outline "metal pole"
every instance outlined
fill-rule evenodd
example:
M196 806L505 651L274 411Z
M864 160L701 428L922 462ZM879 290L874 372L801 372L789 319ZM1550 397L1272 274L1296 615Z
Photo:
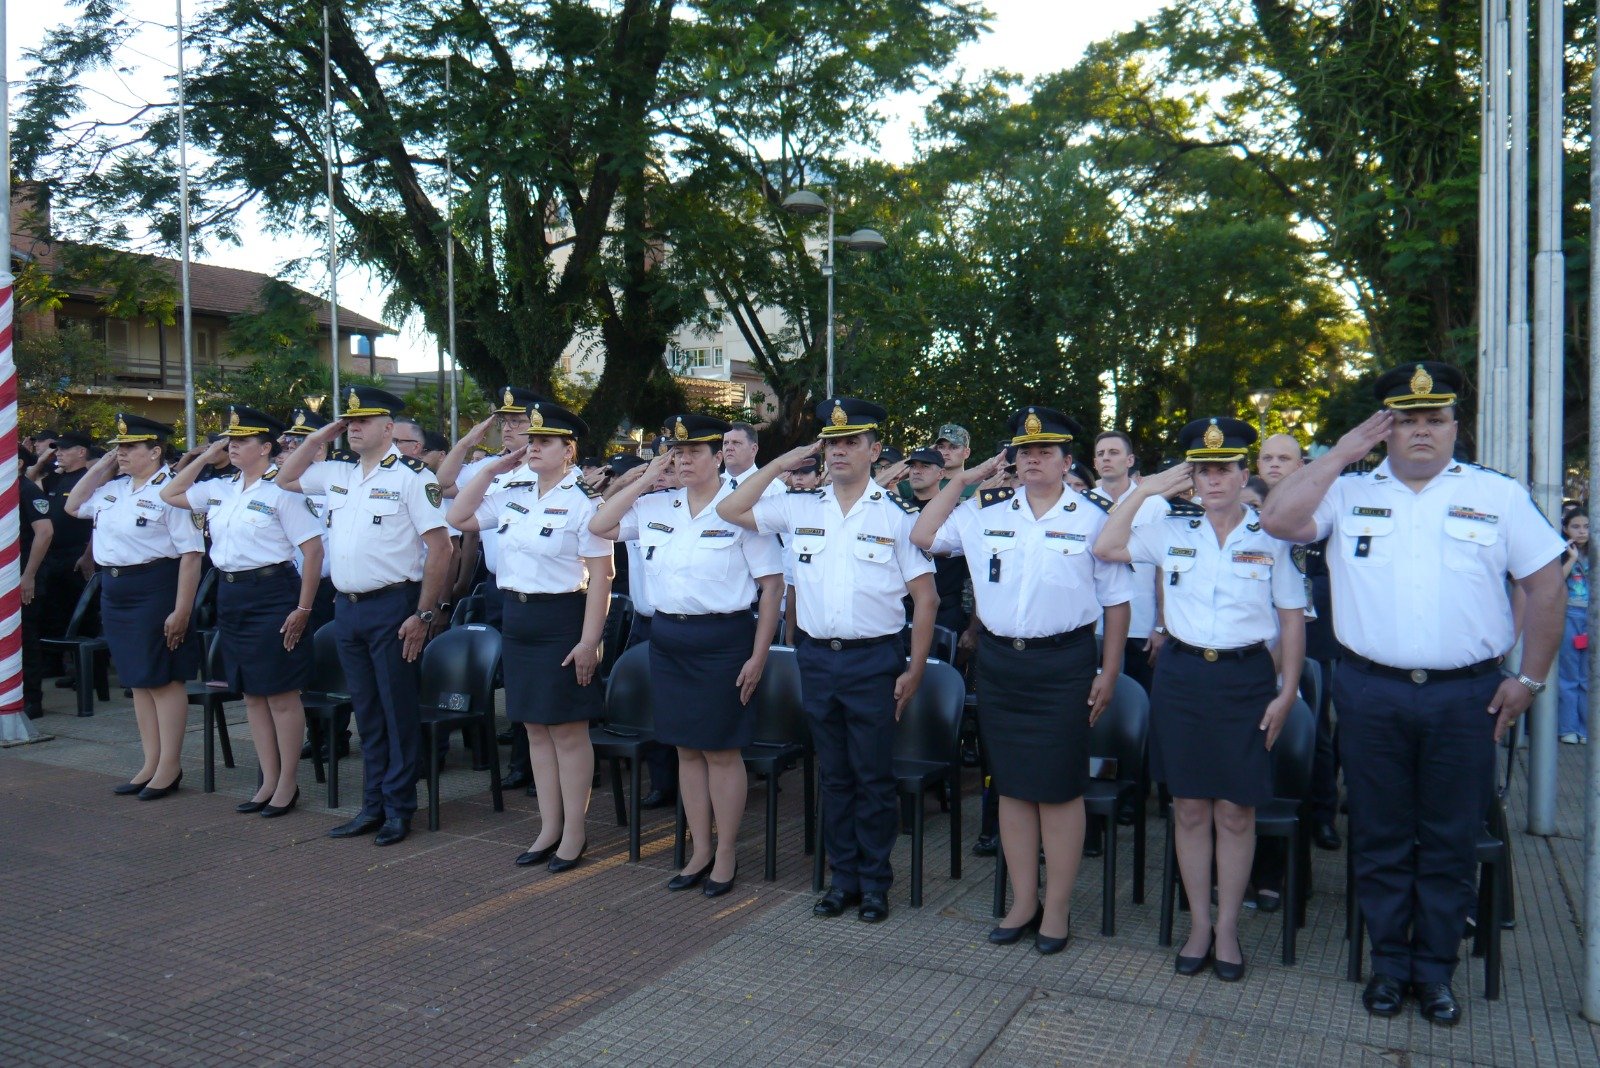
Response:
M184 401L186 448L192 449L196 441L196 410L192 342L192 314L190 280L189 192L186 142L185 65L183 31L182 0L176 1L177 64L177 99L180 219L180 279L182 310L182 355L184 382Z
M824 262L822 268L827 284L826 337L825 347L826 357L826 393L829 398L834 396L834 203L836 188L830 186L827 204L828 208L828 228Z
M325 142L326 212L329 278L330 346L332 372L332 419L339 419L342 403L340 376L341 353L339 341L337 291L338 255L334 200L334 173L335 131L331 89L331 60L328 4L323 4L323 65L326 138Z
M1526 485L1529 479L1529 357L1530 335L1528 288L1528 215L1529 193L1528 162L1529 0L1511 0L1508 33L1510 52L1508 58L1510 145L1508 194L1506 200L1508 215L1507 298L1508 302L1506 358L1508 389L1506 419L1507 474Z
M451 366L450 389L450 440L453 445L459 435L459 420L457 382L459 373L456 357L456 326L453 215L453 158L447 135L445 148L446 166L446 239L448 346ZM451 56L446 56L446 96L448 101L451 91Z
M1500 406L1495 360L1496 281L1495 270L1497 255L1496 205L1498 186L1497 154L1495 148L1496 115L1500 100L1495 73L1495 7L1504 0L1482 0L1480 16L1480 143L1481 147L1478 198L1478 360L1477 457L1488 466L1497 466L1498 430L1496 423Z
M1583 791L1585 824L1584 846L1585 884L1583 911L1584 963L1582 983L1582 1014L1591 1022L1600 1024L1600 744L1587 746L1587 765ZM1589 463L1588 502L1600 501L1600 333L1595 329L1600 320L1595 310L1600 304L1600 275L1592 259L1589 266ZM1600 132L1600 66L1595 67L1591 85L1591 146ZM1590 188L1591 204L1600 203L1600 160L1591 154ZM1588 633L1600 635L1600 598L1590 597ZM1600 723L1600 689L1590 687L1588 695L1589 723ZM1600 248L1600 212L1590 212L1590 248ZM1588 652L1591 677L1600 676L1600 643L1591 642ZM1591 538L1589 557L1591 573L1599 556Z
M1534 301L1533 390L1530 485L1535 503L1547 517L1558 524L1563 496L1564 438L1564 267L1562 249L1562 212L1564 31L1562 5L1547 1L1540 4L1539 51L1538 199L1537 214L1538 250L1535 261ZM1558 689L1552 686L1534 702L1530 723L1530 763L1527 830L1531 834L1554 835L1557 805Z

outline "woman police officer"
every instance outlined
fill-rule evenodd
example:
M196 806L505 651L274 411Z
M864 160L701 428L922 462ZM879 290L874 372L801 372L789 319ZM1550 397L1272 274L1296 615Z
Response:
M101 604L103 631L121 683L131 688L144 760L133 780L114 789L117 794L135 794L142 800L157 800L178 789L182 776L181 753L188 712L186 682L198 673L202 653L189 625L204 544L200 529L186 514L163 503L158 491L174 476L166 465L165 445L174 430L169 426L138 415L119 413L114 447L74 486L64 505L69 516L94 519L93 553L102 575Z
M1290 545L1263 532L1258 515L1240 501L1249 476L1245 457L1257 434L1248 424L1227 417L1192 421L1179 434L1187 463L1145 478L1112 513L1094 548L1103 559L1157 564L1162 569L1166 641L1156 665L1152 689L1151 778L1165 782L1174 799L1176 853L1194 925L1174 964L1178 974L1196 975L1212 962L1218 979L1237 982L1245 971L1237 924L1255 847L1254 809L1271 797L1270 750L1296 697L1303 660L1306 584L1291 558ZM1192 484L1200 503L1178 500L1165 520L1132 529L1133 516L1146 499L1186 492ZM1212 884L1214 832L1218 916L1213 929L1202 920ZM1281 686L1270 646L1278 640Z
M738 831L746 800L747 778L740 750L752 741L754 710L747 706L759 683L780 616L783 566L776 536L750 532L719 518L714 505L733 490L719 472L719 449L729 423L707 416L683 413L667 421L666 450L637 478L603 503L589 526L601 538L639 542L654 609L650 640L651 687L655 729L661 742L679 747L679 789L694 849L684 869L667 883L670 891L690 890L704 881L704 896L719 897L733 887ZM676 466L682 488L658 493L646 492L669 463ZM752 616L751 603L759 591L758 616ZM719 835L712 850L713 815Z
M460 490L449 508L447 522L461 530L495 530L499 538L497 581L503 597L503 665L508 719L525 724L541 817L540 834L515 861L520 867L547 861L550 872L564 872L576 866L587 844L585 825L594 761L588 722L601 714L602 688L594 684L613 575L611 541L594 536L588 527L599 502L573 471L577 437L587 434L587 427L577 415L541 398L527 407L528 443L483 464ZM508 475L489 491L497 475Z
M927 552L965 554L969 563L982 635L978 663L979 728L998 793L1001 845L1015 882L1015 902L1005 921L988 936L996 944L1015 944L1029 928L1038 928L1034 947L1043 954L1060 952L1070 936L1070 898L1083 848L1089 727L1109 703L1122 662L1132 588L1128 570L1097 559L1089 550L1106 521L1103 506L1063 483L1071 462L1068 444L1083 433L1074 421L1050 408L1030 405L1009 419L1020 485L1015 489L989 489L962 503L962 491L994 475L1007 460L1004 452L951 480L920 514L910 539ZM1038 902L1038 854L1042 839L1048 878L1044 903ZM1095 629L1104 609L1105 641L1097 660Z
M249 725L261 766L262 783L250 800L236 806L236 812L274 818L292 810L300 796L295 776L306 721L299 691L309 682L313 658L312 641L303 639L320 582L323 554L322 523L304 495L277 487L274 460L285 424L251 407L232 405L220 440L161 487L161 498L166 504L204 516L211 538L210 557L218 571L217 614L225 676L230 688L244 694ZM196 475L224 456L237 471L230 477L199 482ZM304 556L297 569L296 549Z

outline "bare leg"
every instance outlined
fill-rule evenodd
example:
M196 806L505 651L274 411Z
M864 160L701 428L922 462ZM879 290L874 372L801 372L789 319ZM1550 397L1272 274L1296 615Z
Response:
M1183 885L1190 906L1191 930L1179 956L1202 957L1211 944L1210 903L1212 864L1213 802L1208 799L1174 798L1174 813L1177 857Z
M560 838L564 812L558 772L556 747L551 736L551 729L543 724L527 723L525 727L529 742L531 772L534 778L541 821L539 833L528 851L535 852L547 848Z
M1085 832L1085 806L1081 797L1072 801L1058 804L1039 804L1038 810L1046 867L1044 914L1039 933L1047 937L1058 938L1066 936L1070 929L1070 902L1082 855Z
M189 710L185 682L175 682L149 690L154 704L159 744L158 766L150 785L155 788L163 788L171 785L181 771L181 754Z
M718 882L725 882L734 878L737 861L736 853L739 833L747 799L748 779L740 750L705 751L704 758L708 766L710 799L717 830L715 867L710 878Z
M1001 795L998 804L998 821L1002 847L1014 893L1013 905L1001 925L1010 928L1021 927L1031 923L1039 907L1038 890L1039 873L1040 825L1039 805Z
M714 852L712 826L712 801L708 777L707 752L679 746L679 792L691 841L692 852L680 874L691 874L701 871L713 858Z
M133 688L133 697L135 714L143 757L140 769L132 778L130 782L148 782L156 773L160 751L156 711L152 691L146 688Z
M1217 959L1229 963L1241 963L1242 951L1238 934L1238 919L1252 864L1255 847L1255 810L1218 799L1214 807L1216 842L1218 905L1216 928Z
M297 790L296 775L300 742L305 730L305 715L299 692L287 691L266 698L271 714L279 767L272 802L276 807L286 805L295 797Z
M268 698L258 695L246 694L244 698L247 715L247 721L258 758L263 782L252 796L252 802L263 803L273 797L281 770L281 763Z
M561 838L562 847L558 849L555 857L571 860L577 857L586 843L586 817L594 770L594 754L587 721L553 725L548 728L555 749L563 811ZM562 858L563 847L568 855Z

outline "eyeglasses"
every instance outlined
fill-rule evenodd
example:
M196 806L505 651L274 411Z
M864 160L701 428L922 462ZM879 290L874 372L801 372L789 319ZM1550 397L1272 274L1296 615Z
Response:
M400 438L396 437L392 439L395 445L419 445L423 443L420 439Z

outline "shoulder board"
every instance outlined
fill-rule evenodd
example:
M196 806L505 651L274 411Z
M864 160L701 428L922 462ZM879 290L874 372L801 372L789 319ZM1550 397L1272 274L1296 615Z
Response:
M276 467L262 475L262 481L274 482L279 473Z
M396 454L390 454L380 461L379 467L387 469L393 467L397 461L404 458Z
M229 480L234 483L238 483L242 478L242 471L235 471Z
M1079 494L1102 511L1108 513L1112 510L1115 503L1097 493L1093 492Z
M796 494L818 496L822 496L823 490L819 489L811 489L790 488L786 492L790 494Z
M1203 507L1191 501L1180 499L1169 504L1168 518L1190 518L1201 517L1205 514Z
M875 498L881 494L893 503L898 509L907 514L918 514L916 510L910 507L901 496L899 493L891 490L883 490L879 491L874 491L873 497Z
M355 452L348 450L336 450L330 454L328 459L334 462L355 463L359 462L359 457Z
M536 484L531 480L523 480L505 484L499 488L505 490L530 487Z
M161 485L168 479L168 471L162 471L155 475L151 481L151 485Z
M420 459L403 456L398 457L400 463L418 473L422 473L429 470L424 462Z
M1457 463L1450 466L1452 470L1459 470L1463 466L1511 480L1516 481L1513 476L1499 470L1476 463Z
M580 476L576 480L574 485L590 499L600 499L602 495L601 491L592 487Z
M1015 496L1015 487L1000 487L980 491L978 496L980 507L987 507L1007 501Z

